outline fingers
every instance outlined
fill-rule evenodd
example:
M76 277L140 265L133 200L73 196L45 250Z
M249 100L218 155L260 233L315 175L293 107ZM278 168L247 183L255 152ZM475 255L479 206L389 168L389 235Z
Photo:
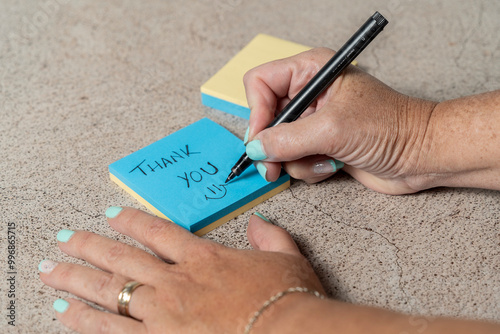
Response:
M249 125L250 123L248 137L251 138L267 126L274 118L279 99L287 96L289 86L292 76L292 68L282 61L278 60L273 62L262 65L246 73L243 80L244 82L247 99L249 106L252 111L250 116ZM275 75L268 75L272 73Z
M121 233L131 237L146 246L162 258L176 262L180 261L184 258L186 246L200 239L183 228L173 223L146 213L136 209L128 208L113 207L107 210L108 221L111 226L116 230ZM108 212L114 210L113 215L108 214Z
M67 230L63 230L58 233L59 248L68 255L82 259L106 271L119 274L141 282L147 284L153 285L159 277L164 277L167 265L161 260L139 249L98 235L90 232L80 231L75 232Z
M57 318L67 327L80 333L114 333L135 334L146 333L147 329L143 323L128 317L121 316L114 314L102 312L95 309L80 301L73 299L66 300L58 299L54 304Z
M334 51L326 49L314 49L292 57L275 61L262 65L246 73L244 81L248 102L251 110L250 125L245 136L245 144L247 144L247 153L254 161L265 160L256 164L257 170L266 181L272 182L277 180L281 171L281 165L277 162L295 160L313 154L317 154L327 150L328 145L325 145L326 136L319 132L319 127L308 117L316 111L316 107L323 104L318 101L326 99L327 94L324 94L307 109L301 116L301 120L308 119L307 123L296 124L291 127L287 124L284 131L282 127L264 130L274 118L276 113L284 107L306 84L332 55ZM326 129L323 121L321 128ZM300 129L300 133L293 129Z
M316 112L308 117L302 118L294 122L286 124L281 124L277 126L263 130L255 136L253 140L248 143L246 147L246 154L253 160L258 161L262 160L274 162L299 160L304 157L319 154L332 155L331 149L332 147L331 140L335 134L333 128L320 112Z
M300 251L292 238L288 232L280 227L271 224L269 221L262 218L263 216L257 213L252 215L250 219L247 231L247 236L250 243L254 249L263 251L280 252L295 255L301 255Z
M272 182L276 181L279 177L281 173L281 163L269 162L262 162L260 161L255 163L255 165L260 175L268 182Z
M254 135L263 130L274 118L276 111L280 111L306 84L326 62L333 54L332 50L322 48L320 49L314 49L289 58L278 60L264 64L253 69L246 73L244 77L244 83L248 103L251 110L250 122L249 138L252 139ZM312 112L313 108L306 113Z
M131 280L120 275L116 275L87 267L68 263L57 263L49 260L45 260L41 262L39 267L41 271L40 278L47 285L59 290L64 290L84 299L98 304L113 312L118 313L117 304L117 299L119 294L127 282ZM155 299L154 290L151 286L144 285L134 290L132 298L129 305L129 313L136 319L143 320L150 314L149 305Z
M297 160L284 163L283 167L292 178L304 180L309 183L315 183L323 180L335 174L339 170L344 167L344 163L343 163L328 156L322 155L317 155L315 156L310 156Z
M255 213L250 219L247 231L248 240L254 248L258 250L270 252L279 252L294 256L298 261L285 272L280 281L290 285L300 286L304 286L304 281L308 281L308 286L324 294L324 289L309 262L300 252L296 244L288 232L282 228L271 224L268 220L259 213Z
M315 155L302 158L298 160L283 163L283 168L292 178L303 180L308 183L314 183L319 182L328 178L344 167L344 163L324 155ZM271 182L275 181L280 177L282 164L280 163L261 161L255 163L256 167L260 174L266 181Z

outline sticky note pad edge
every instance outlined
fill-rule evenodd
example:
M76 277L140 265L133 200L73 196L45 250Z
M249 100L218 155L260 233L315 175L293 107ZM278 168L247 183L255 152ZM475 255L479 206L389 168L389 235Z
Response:
M211 108L219 110L247 119L249 119L250 114L250 110L248 107L239 105L240 104L233 103L220 98L217 98L208 94L202 93L202 104Z
M279 186L266 193L227 215L199 230L193 233L199 236L201 236L207 233L220 226L226 222L236 217L268 199L285 190L290 187L290 179L289 179Z
M290 176L285 173L276 181L272 183L268 183L265 187L251 194L228 206L225 211L226 213L221 214L219 213L211 216L195 224L191 227L192 231L196 231L201 230L206 226L213 224L219 220L232 215L236 212L240 212L224 221L225 222L234 217L248 210L252 207L256 205L273 196L272 192L277 188L279 188L283 185L288 183L288 187L290 183ZM281 191L287 188L287 186L279 191L273 194L276 194ZM248 206L245 210L240 209ZM252 206L248 204L255 202ZM207 223L210 221L215 221L211 223ZM237 180L233 181L237 183Z
M173 221L169 218L150 203L134 191L117 177L112 173L110 171L109 175L111 180L124 190L134 198L146 207L151 211L157 216L171 221Z
M310 47L265 34L258 34L227 63L201 86L202 99L202 103L210 107L242 117L242 112L245 118L249 119L249 111L243 84L243 76L250 69L267 62L291 56L310 49ZM248 114L245 114L246 110L242 110L237 107L243 107L248 109ZM214 99L208 99L202 95L208 95ZM229 102L227 104L221 101Z
M202 225L203 223L199 222L191 227L191 230L185 226L179 225L190 231L196 235L201 236L209 232L241 214L290 187L290 178L287 174L279 178L277 182L282 182L278 187L271 187L270 191L264 192L251 201L209 224L198 229L196 229L197 225ZM115 183L157 216L172 221L166 215L145 199L134 191L124 183L110 171L109 175L111 181ZM236 202L231 206L238 206Z

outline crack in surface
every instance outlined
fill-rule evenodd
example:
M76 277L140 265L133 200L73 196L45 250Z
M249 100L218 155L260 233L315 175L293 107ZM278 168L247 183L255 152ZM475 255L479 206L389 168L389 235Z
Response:
M94 219L101 217L104 217L104 214L98 213L100 214L95 214L93 215L83 211L74 206L72 203L68 202L66 203L75 211L82 214Z
M288 188L293 198L300 201L305 203L310 206L311 206L316 210L329 217L331 221L337 224L341 224L349 228L354 229L363 230L377 235L383 239L391 246L395 249L394 253L396 258L395 263L398 269L398 285L402 293L403 293L406 305L409 307L409 311L413 313L413 308L410 302L410 298L404 287L402 280L403 273L403 269L399 262L400 258L399 256L400 248L393 242L387 237L379 232L372 229L372 228L360 226L351 225L347 223L337 220L333 218L332 214L324 211L319 207L309 202L305 199L302 199L296 196L291 188Z

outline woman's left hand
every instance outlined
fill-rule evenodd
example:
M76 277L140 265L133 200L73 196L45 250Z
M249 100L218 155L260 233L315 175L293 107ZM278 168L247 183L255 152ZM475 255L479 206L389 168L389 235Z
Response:
M156 256L135 247L88 232L63 230L58 234L59 248L68 255L82 259L99 269L68 263L57 263L47 260L40 262L41 279L44 283L54 288L67 291L90 302L98 304L109 312L100 311L77 299L61 300L55 305L57 317L67 327L83 333L165 333L241 333L252 315L274 294L295 286L304 287L324 293L322 286L307 260L301 255L295 243L286 231L263 220L256 215L251 217L247 233L250 243L257 250L236 250L196 236L172 223L135 209L113 207L107 210L108 221L112 228L135 239L150 249ZM143 284L134 291L129 306L130 317L117 315L117 298L125 283L136 280Z

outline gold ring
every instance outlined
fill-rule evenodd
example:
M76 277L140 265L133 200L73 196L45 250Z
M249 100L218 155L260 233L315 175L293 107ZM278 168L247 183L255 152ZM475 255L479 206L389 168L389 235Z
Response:
M132 294L138 287L143 285L142 283L135 281L131 281L127 283L126 283L121 291L118 296L118 311L120 315L123 315L128 317L132 317L129 312L129 305L132 295Z

